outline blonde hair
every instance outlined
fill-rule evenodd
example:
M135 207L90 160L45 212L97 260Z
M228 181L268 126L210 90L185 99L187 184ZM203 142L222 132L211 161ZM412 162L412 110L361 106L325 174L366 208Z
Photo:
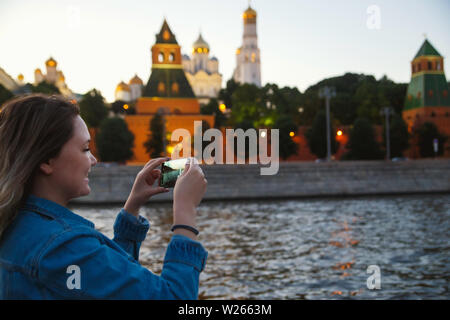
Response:
M48 96L41 94L33 94L16 98L4 104L0 111L0 239L17 214L21 206L29 195L34 177L41 164L58 155L62 147L73 135L73 120L79 113L79 106L60 96Z

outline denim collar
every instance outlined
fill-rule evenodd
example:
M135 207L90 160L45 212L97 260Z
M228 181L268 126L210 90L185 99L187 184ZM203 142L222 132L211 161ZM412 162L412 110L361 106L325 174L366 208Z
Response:
M50 200L38 197L34 195L30 194L27 199L23 208L37 211L42 213L47 214L55 218L59 218L65 220L70 220L90 227L95 228L94 223L74 213L65 207L58 204Z

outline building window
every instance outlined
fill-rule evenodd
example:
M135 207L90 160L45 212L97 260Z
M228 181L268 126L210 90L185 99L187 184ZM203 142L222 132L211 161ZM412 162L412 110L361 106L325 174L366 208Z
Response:
M431 112L431 117L435 117L437 115L433 112Z
M169 61L172 62L175 60L175 56L174 53L170 53L169 56Z
M440 61L437 61L437 70L441 70L441 65Z
M445 116L448 117L450 116L448 111L447 113L446 111Z
M158 87L158 93L160 94L164 94L165 92L165 86L163 82L159 82Z
M178 94L179 92L179 86L177 82L174 82L172 85L172 86L171 90L173 94Z
M433 70L432 63L431 61L428 61L428 70Z
M252 53L251 56L251 62L254 63L255 63L256 59L256 57L255 53Z
M419 62L418 66L418 70L420 73L421 69L421 64Z
M158 55L158 60L159 62L163 62L164 60L164 55L161 51Z

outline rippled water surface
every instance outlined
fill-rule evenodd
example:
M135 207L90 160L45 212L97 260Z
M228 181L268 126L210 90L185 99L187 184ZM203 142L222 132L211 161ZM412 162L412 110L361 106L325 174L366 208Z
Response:
M449 253L450 209L450 195L423 195L419 196L373 197L350 199L327 199L233 202L204 202L199 206L198 226L201 233L199 238L209 254L206 266L200 277L200 299L332 299L339 298L388 299L449 299L450 259ZM140 262L154 273L160 274L166 248L172 234L169 230L172 222L171 205L154 203L141 210L141 214L150 220L151 228L141 248ZM71 206L73 211L94 222L98 230L112 238L114 220L120 206L105 206L99 207ZM381 272L381 290L371 290L367 289L368 265L377 265Z

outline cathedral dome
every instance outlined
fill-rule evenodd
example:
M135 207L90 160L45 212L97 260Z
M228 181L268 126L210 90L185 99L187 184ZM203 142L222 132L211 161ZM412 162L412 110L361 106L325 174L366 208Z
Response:
M255 10L254 10L249 6L247 10L245 12L244 10L243 17L245 19L255 19L257 15Z
M122 81L122 82L119 83L116 88L116 92L121 91L125 91L130 92L130 89L128 85Z
M57 62L51 57L46 61L46 66L49 67L55 67L57 66Z
M131 79L130 79L129 83L130 85L134 84L143 85L143 81L137 76L137 74Z
M36 68L34 72L36 73L34 74L38 73L36 74L42 74L42 73L41 69L37 68L37 70Z
M193 52L202 53L208 53L209 51L209 44L203 39L201 34L200 33L198 39L194 42L193 47Z

